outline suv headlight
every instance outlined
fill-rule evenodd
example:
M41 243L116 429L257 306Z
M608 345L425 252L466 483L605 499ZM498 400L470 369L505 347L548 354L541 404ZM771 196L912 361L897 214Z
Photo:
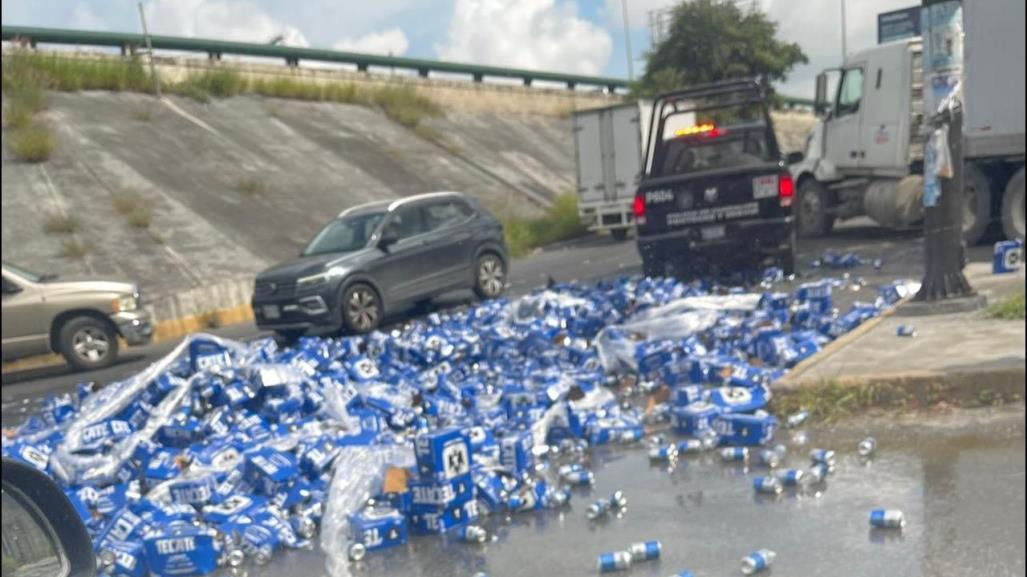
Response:
M318 287L327 283L329 278L327 273L319 273L321 274L311 275L306 277L302 277L297 280L297 289L308 289Z
M138 293L133 294L120 297L114 300L112 307L115 313L133 311L138 309L139 303Z
M297 290L305 290L319 287L334 279L345 275L347 271L341 267L333 267L324 272L304 277L297 279Z

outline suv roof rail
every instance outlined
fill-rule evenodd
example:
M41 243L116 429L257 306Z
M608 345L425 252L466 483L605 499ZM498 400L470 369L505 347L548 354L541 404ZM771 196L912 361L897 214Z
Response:
M453 191L438 191L436 192L421 193L399 198L392 201L375 201L354 206L345 209L338 214L338 217L342 217L352 212L374 206L382 206L388 213L405 204L433 198L443 198L447 197L462 198L468 198L465 194Z

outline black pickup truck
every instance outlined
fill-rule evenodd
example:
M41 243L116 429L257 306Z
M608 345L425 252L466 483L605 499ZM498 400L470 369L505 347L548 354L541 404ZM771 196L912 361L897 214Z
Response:
M795 238L792 213L794 186L779 150L767 106L767 89L754 79L718 83L662 94L653 103L645 160L633 207L637 231L637 242L645 276L723 274L746 267L755 268L769 264L780 267L786 275L793 273Z

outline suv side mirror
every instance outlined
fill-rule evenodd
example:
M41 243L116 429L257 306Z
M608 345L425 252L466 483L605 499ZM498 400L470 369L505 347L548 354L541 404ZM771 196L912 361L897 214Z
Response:
M388 247L399 241L399 232L393 227L387 226L383 231L378 242L378 247L383 250L387 251Z
M22 574L20 569L25 568L25 574L65 575L69 577L93 577L96 573L96 563L91 542L82 520L72 504L55 482L35 468L14 460L2 459L3 508L4 574ZM6 544L15 540L20 544L10 557Z
M821 116L825 115L828 109L827 90L828 77L826 72L821 72L816 78L814 105L814 115Z
M791 165L796 164L800 162L804 159L804 153L801 151L797 151L795 152L791 152L787 154L785 160L786 164Z

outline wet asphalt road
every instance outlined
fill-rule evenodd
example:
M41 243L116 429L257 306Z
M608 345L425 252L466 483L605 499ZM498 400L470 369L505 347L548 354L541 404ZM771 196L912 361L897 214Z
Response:
M979 422L958 423L950 415L904 428L889 427L890 421L862 421L841 431L810 430L811 444L793 448L785 465L808 468L807 451L814 445L839 451L838 469L825 486L809 492L787 492L778 499L756 499L751 488L752 478L764 470L725 465L711 455L683 458L674 469L651 466L641 448L600 449L592 457L597 482L591 493L577 493L570 509L489 518L482 521L495 537L487 545L471 546L433 537L414 537L408 545L371 555L353 569L354 576L470 576L482 571L491 576L596 575L595 558L601 552L623 549L636 540L659 539L665 548L661 561L640 564L623 575L661 577L687 569L697 576L738 575L740 557L763 546L778 552L772 576L1008 576L1024 574L1024 420L1022 405L1002 411L961 412L987 415ZM511 295L516 296L544 283L547 273L559 281L587 280L639 272L633 242L617 243L605 238L586 238L516 262L511 271ZM868 266L852 270L853 277L864 276L870 285L899 277L918 278L922 272L922 241L916 234L887 232L860 225L842 227L834 237L801 246L800 268L828 247L886 261L879 273ZM104 371L75 375L60 369L3 378L3 422L6 427L33 413L36 400L44 393L68 390L81 379L108 382L132 374L173 347L171 343L146 348L138 356ZM319 551L293 551L276 555L270 566L246 568L247 577L325 576L323 554ZM589 523L583 514L589 502L619 489L626 493L630 502L626 515L598 524ZM903 509L909 524L901 533L875 533L868 530L867 512L876 506ZM879 451L871 462L862 462L855 454L855 444L868 431L879 439ZM872 292L837 292L836 304L844 310L854 299L872 299ZM257 334L252 326L241 325L216 331L232 338L248 338ZM988 260L988 247L977 247L970 252L971 260ZM807 269L808 278L841 272ZM439 305L463 303L460 295ZM788 431L778 437L788 443Z
M802 447L789 443L790 431L783 431L778 439L791 446L785 467L809 468L808 451L813 446L835 449L839 456L836 471L824 485L804 491L786 491L778 498L757 498L752 489L752 479L768 469L725 464L713 453L683 458L674 468L650 465L643 448L598 449L590 460L598 481L591 492L577 492L566 510L520 513L510 518L490 517L483 521L495 539L483 545L467 545L433 536L411 538L410 544L371 554L351 568L353 576L469 577L481 571L492 577L596 576L596 557L603 552L620 550L639 540L660 539L664 551L659 561L639 563L621 576L664 577L688 569L697 577L739 575L740 558L755 549L768 548L779 554L771 571L762 574L777 577L924 577L969 576L1010 577L1024 574L1025 475L1023 406L995 410L983 409L923 418L926 422L889 430L892 416L846 424L844 430L809 429L809 444ZM269 566L246 568L246 577L327 576L321 552L294 551L276 556ZM626 514L596 524L585 519L585 509L593 499L609 496L615 490L623 490L629 502ZM908 525L901 531L870 530L867 515L876 506L903 510ZM867 430L877 437L878 450L871 460L862 460L854 449Z

